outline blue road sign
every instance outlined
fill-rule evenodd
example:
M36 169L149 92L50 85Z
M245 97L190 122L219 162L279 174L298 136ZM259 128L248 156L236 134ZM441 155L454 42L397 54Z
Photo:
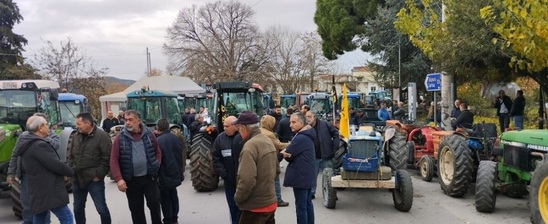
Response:
M427 74L426 78L424 83L427 91L441 91L441 73L434 73L432 74Z

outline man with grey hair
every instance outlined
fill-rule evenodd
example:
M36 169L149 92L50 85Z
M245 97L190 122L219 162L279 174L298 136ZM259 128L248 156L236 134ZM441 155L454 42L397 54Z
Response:
M30 136L28 131L24 131L18 138L12 153L8 168L8 174L6 182L9 184L14 184L16 176L20 182L20 192L22 207L22 214L23 224L32 223L33 216L31 212L28 199L27 186L27 179L25 175L25 171L21 164L19 151L23 145L23 142L26 142ZM56 151L59 147L59 136L54 132L50 130L49 135L43 140L47 141ZM47 120L46 114L41 113L36 113L32 116L38 116L42 117ZM46 218L49 221L49 212Z
M198 113L198 114L195 115L195 119L193 123L192 122L189 128L190 133L190 137L191 141L198 132L199 134L200 129L205 125L204 122L204 115Z
M244 142L243 148L240 154L237 176L236 192L233 199L241 210L241 214L239 223L243 224L252 223L271 224L275 223L275 219L274 214L277 207L277 199L275 193L274 184L275 176L281 172L278 163L277 152L271 140L262 134L259 127L259 121L256 114L250 111L244 111L239 116L235 124L239 124L239 132Z
M64 176L72 176L74 173L72 169L60 160L59 156L51 144L44 140L49 134L49 129L47 120L40 116L31 116L27 121L28 138L20 143L22 144L19 154L28 179L28 193L30 204L30 211L34 214L33 223L37 224L49 222L47 216L50 211L54 213L62 224L69 223L73 223L73 215L68 207L69 197L65 187Z

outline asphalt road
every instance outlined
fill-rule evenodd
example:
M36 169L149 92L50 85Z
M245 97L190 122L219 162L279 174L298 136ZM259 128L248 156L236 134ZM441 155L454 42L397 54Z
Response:
M409 170L412 176L414 191L414 200L412 209L408 212L399 212L394 207L391 193L387 190L355 189L348 189L344 191L338 191L338 201L335 209L328 209L323 206L321 193L319 189L314 201L316 224L394 223L411 224L437 223L452 224L472 223L485 224L491 223L508 224L529 223L528 198L515 199L500 195L497 198L496 211L491 214L478 213L475 209L473 189L463 198L452 198L444 195L440 188L436 177L428 183L421 180L416 170ZM229 215L222 183L215 192L201 193L193 190L187 167L186 180L178 189L180 201L179 223L190 224L229 224ZM125 195L117 190L115 183L108 180L106 188L107 202L111 212L113 223L132 223ZM280 224L291 224L296 223L294 200L292 189L282 187L283 200L290 202L290 207L279 208L276 212L276 221ZM0 199L0 223L5 224L21 223L12 213L10 199ZM89 196L86 211L88 223L93 224L100 223L99 217ZM52 214L52 223L58 223L57 219ZM321 185L321 176L318 180L319 188ZM284 173L282 168L282 177Z

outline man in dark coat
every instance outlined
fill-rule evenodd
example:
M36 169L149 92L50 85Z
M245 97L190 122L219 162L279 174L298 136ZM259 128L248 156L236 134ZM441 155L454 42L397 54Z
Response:
M452 126L453 130L454 130L460 127L460 128L464 128L471 129L473 125L474 120L474 116L473 113L468 110L468 108L467 103L464 103L464 102L460 104L460 111L461 111L458 118L452 123Z
M317 137L315 129L309 125L306 124L306 119L304 115L300 113L294 113L291 117L291 128L296 133L293 139L286 149L281 152L285 160L289 162L287 167L283 185L287 187L293 187L295 202L297 221L298 224L303 224L314 223L314 209L312 201L312 190L316 183L317 178L315 164L316 158L314 144Z
M351 120L351 124L353 124L359 127L361 123L363 123L367 122L367 117L364 112L363 109L357 109L356 116Z
M182 115L183 122L187 127L191 127L189 126L194 122L195 118L195 114L191 112L190 108L185 108L185 110L183 116Z
M169 123L167 119L161 119L157 121L157 130L160 132L157 138L160 149L162 153L162 162L160 166L158 177L159 177L159 183L161 199L161 205L163 216L163 223L177 223L178 221L179 206L178 193L176 187L181 185L181 183L184 179L183 154L183 144L181 140L169 130Z
M456 119L458 118L461 112L460 107L461 102L460 99L456 99L454 103L454 107L452 111L451 112L451 113L450 117Z
M293 134L290 127L290 117L295 111L295 107L291 106L287 108L286 113L286 117L282 118L279 123L278 128L279 129L275 129L277 134L280 141L285 143L290 141L293 135Z
M22 142L23 145L20 151L23 167L25 170L28 181L28 190L31 212L34 214L33 223L43 223L47 222L46 218L50 211L55 214L62 224L73 222L73 215L68 206L69 198L65 185L64 178L68 176L72 176L74 173L72 169L61 161L59 156L53 147L48 142L44 140L49 134L49 129L47 121L43 117L37 116L31 116L27 121L26 125L29 132L29 137L26 142Z
M515 129L518 130L523 130L524 110L526 102L526 101L523 95L523 91L518 89L517 94L517 95L513 103L512 104L512 108L510 111L510 116L513 117L514 125Z
M499 118L499 123L501 131L501 133L505 131L505 129L509 127L510 120L510 116L509 113L512 107L512 100L506 95L505 94L504 90L500 90L499 92L499 96L497 97L495 101L494 106L497 110L497 115Z
M231 220L231 224L237 224L239 220L240 210L234 200L234 195L236 191L236 179L240 153L242 148L242 141L241 137L238 133L238 126L232 123L238 119L234 116L230 116L224 119L223 126L224 130L214 141L213 162L214 166L217 172L224 181L226 198L229 208Z
M194 122L189 126L190 137L191 141L197 133L198 134L201 128L205 125L204 120L204 116L201 114L197 114L196 113Z
M267 114L274 117L276 122L275 123L274 130L278 130L279 124L283 116L282 114L281 107L280 105L275 105L275 106L271 112Z
M68 154L67 158L68 164L75 172L73 179L73 195L74 201L73 206L75 219L77 224L82 224L86 223L86 218L85 209L88 193L94 201L94 204L101 218L101 223L106 224L111 223L111 215L106 202L105 191L105 184L104 179L109 171L110 152L112 145L110 136L94 124L93 116L88 112L84 112L77 115L75 120L77 131L71 137L71 143L68 147Z
M307 123L315 129L316 137L314 140L314 144L316 160L316 179L319 173L323 171L324 168L332 168L331 160L334 156L334 152L338 150L340 138L339 131L328 122L322 120L318 120L316 116L313 112L309 111L306 114ZM315 198L316 188L316 180L312 191L312 198Z
M119 120L115 117L112 111L108 111L107 116L108 117L104 119L102 125L103 130L108 133L110 133L111 128L117 125L121 125L120 124Z

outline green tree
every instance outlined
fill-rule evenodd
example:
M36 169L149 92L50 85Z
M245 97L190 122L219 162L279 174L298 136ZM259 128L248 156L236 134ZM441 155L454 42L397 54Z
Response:
M27 39L22 35L17 34L13 32L14 25L20 23L23 19L23 18L19 11L19 8L16 3L11 0L0 0L0 75L0 79L9 79L32 78L36 77L36 75L31 67L24 63L24 59L21 53L24 51L23 46L27 44Z

